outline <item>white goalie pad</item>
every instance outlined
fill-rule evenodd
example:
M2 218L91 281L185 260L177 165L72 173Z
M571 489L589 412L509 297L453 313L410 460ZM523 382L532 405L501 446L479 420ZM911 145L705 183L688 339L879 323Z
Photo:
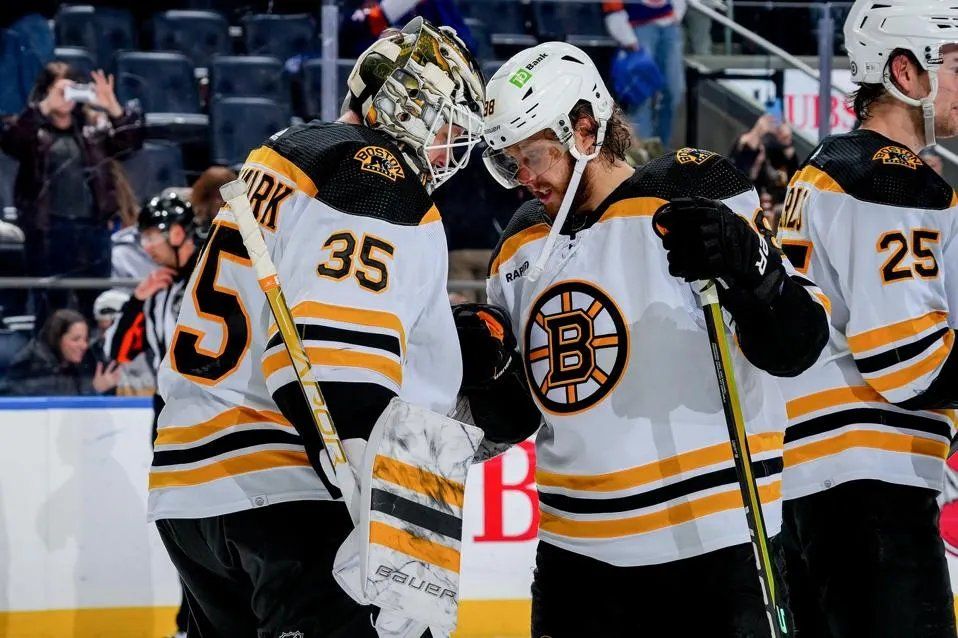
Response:
M480 429L394 398L377 421L366 447L360 475L360 525L337 555L336 578L360 602L375 605L398 616L415 620L429 626L435 634L447 634L455 628L458 612L458 596L463 507L466 476L483 436Z

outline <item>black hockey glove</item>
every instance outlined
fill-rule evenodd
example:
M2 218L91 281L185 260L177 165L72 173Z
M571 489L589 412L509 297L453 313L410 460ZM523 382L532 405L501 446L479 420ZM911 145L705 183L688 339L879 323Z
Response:
M720 279L728 286L753 295L756 300L769 304L779 295L785 274L779 254L765 238L755 232L744 219L737 215L721 202L699 197L675 199L658 210L653 217L653 226L668 253L669 273L688 281Z
M462 389L465 391L484 388L495 382L505 373L516 354L516 340L513 334L508 316L504 310L494 305L474 303L453 305L453 315L459 339L463 365L463 376Z

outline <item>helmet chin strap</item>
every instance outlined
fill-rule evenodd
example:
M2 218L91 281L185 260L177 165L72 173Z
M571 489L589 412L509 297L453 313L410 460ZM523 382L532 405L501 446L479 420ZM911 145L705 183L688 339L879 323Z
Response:
M606 120L599 123L596 139L595 149L591 154L585 155L578 150L573 136L570 141L569 151L576 160L572 174L558 212L552 224L549 234L537 259L526 275L530 282L536 282L541 275L558 239L558 237L567 217L576 194L585 168L588 163L599 155L606 131Z
M898 100L909 105L921 108L924 122L924 149L936 145L935 118L935 111L934 102L937 96L939 87L938 78L938 72L936 68L928 69L930 84L930 91L926 97L919 99L908 97L897 87L891 79L890 72L886 70L883 80L883 86Z

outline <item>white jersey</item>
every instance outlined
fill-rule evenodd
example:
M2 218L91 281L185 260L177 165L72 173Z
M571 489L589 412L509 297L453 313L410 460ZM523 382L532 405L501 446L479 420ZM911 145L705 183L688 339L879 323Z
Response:
M941 490L944 462L954 430L951 411L912 411L895 406L928 390L952 350L956 323L950 310L958 301L958 278L951 271L958 258L956 199L953 190L912 152L873 131L861 130L826 139L791 182L780 227L782 246L797 268L819 284L831 303L831 337L816 367L795 379L783 379L789 419L785 450L784 497L797 498L849 481L863 478Z
M379 412L393 395L443 414L453 408L462 377L459 348L446 291L446 242L439 215L415 174L386 137L365 127L314 122L282 131L250 154L241 174L304 344L342 439L366 438ZM291 500L329 500L340 495L319 470L315 433L288 357L229 210L222 209L214 221L212 232L189 282L175 334L159 374L159 390L166 403L161 414L150 481L149 512L151 519L208 517Z
M540 279L533 284L523 275L540 254L550 223L539 201L525 204L512 220L493 259L488 289L490 301L508 309L522 350L529 386L545 420L537 439L537 480L541 510L540 539L558 547L619 566L647 565L679 560L750 541L703 313L688 284L669 274L666 253L652 227L651 215L670 199L694 194L721 200L753 225L760 204L752 184L725 159L706 151L683 149L638 170L583 222L568 223ZM770 535L777 533L781 526L780 493L785 412L782 398L774 378L750 364L738 349L732 351L754 469Z

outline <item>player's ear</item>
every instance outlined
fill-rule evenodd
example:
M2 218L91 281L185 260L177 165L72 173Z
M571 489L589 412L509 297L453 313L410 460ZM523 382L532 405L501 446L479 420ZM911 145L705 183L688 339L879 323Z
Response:
M595 144L598 125L594 118L586 114L582 114L575 122L573 129L576 145L580 152L588 154L593 152Z

